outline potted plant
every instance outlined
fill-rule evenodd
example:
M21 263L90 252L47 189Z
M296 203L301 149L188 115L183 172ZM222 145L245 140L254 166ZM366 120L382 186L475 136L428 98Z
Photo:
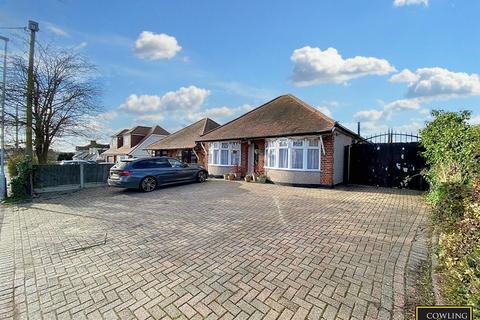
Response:
M253 181L258 182L260 182L259 179L263 174L264 176L264 174L263 170L256 168L253 174Z
M234 175L236 180L240 180L242 175L241 169L239 165L237 163L234 168Z
M246 183L247 182L251 182L253 179L252 175L246 175L245 178Z
M257 182L262 183L266 183L267 179L267 176L266 175L262 173L263 174L258 175L257 178Z

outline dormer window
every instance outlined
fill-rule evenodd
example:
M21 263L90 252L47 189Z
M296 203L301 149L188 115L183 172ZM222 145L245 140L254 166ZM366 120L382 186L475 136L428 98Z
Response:
M132 147L131 144L131 136L129 133L128 135L124 135L123 138L123 144L128 147Z

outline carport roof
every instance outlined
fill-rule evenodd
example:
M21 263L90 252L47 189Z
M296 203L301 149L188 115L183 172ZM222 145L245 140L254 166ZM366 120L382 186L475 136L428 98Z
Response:
M204 118L154 143L153 143L146 147L147 150L157 150L180 149L187 149L194 148L196 144L196 140L202 135L220 126L217 122L209 118Z
M335 126L353 136L357 136L353 132L339 125L337 122L293 95L287 94L278 97L256 108L200 137L197 141L214 141L274 137L306 134L323 133L331 131Z

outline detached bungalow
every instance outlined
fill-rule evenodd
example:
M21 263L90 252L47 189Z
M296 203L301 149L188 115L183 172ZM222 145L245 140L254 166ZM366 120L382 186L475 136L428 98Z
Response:
M102 155L107 162L117 162L125 158L133 158L148 157L149 155L145 148L149 145L169 135L169 132L157 125L152 127L141 126L137 126L131 129L124 129L112 136L112 138L109 149L105 151Z
M196 142L200 136L218 127L219 124L208 118L204 118L168 136L163 139L153 143L145 148L150 151L153 156L168 156L176 158L187 163L193 163L202 162L202 164L207 165L201 161L207 158L204 155L204 151L198 142Z
M342 126L316 109L292 95L283 95L221 126L202 136L198 140L208 152L208 170L211 175L218 176L237 170L243 174L262 173L266 174L269 180L275 183L295 185L332 186L343 182L344 158L344 147L360 137L356 134Z

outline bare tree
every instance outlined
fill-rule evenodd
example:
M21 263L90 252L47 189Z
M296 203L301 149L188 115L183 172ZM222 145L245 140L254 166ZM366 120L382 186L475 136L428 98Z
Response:
M58 49L49 46L45 47L37 46L34 73L34 83L32 121L32 128L34 136L34 147L39 163L46 163L48 152L53 142L60 138L64 138L70 136L87 135L89 122L101 109L97 102L100 94L99 86L95 80L95 67L74 50ZM28 60L22 56L14 56L12 60L7 92L6 124L12 126L17 123L21 128L25 128L25 119L27 76ZM16 110L20 111L16 116Z

